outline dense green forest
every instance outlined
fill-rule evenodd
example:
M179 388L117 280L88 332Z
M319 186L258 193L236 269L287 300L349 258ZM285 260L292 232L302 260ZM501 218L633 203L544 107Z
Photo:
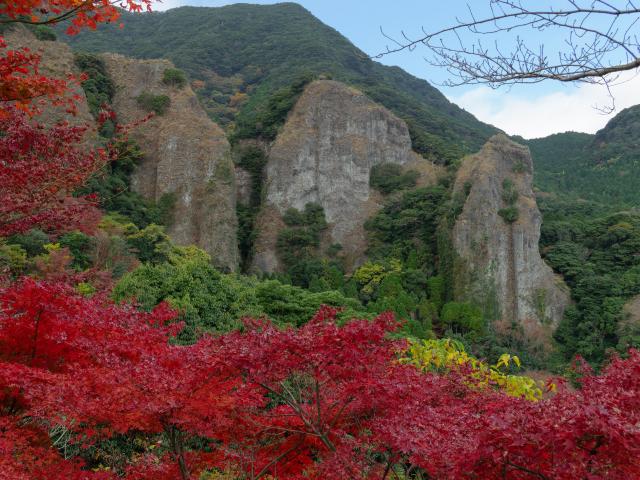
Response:
M640 203L640 191L637 180L640 173L640 106L634 106L621 111L610 120L605 127L593 135L571 132L552 135L544 138L530 140L516 139L529 146L534 160L535 184L540 190L572 198L589 200L612 206L637 207Z
M637 327L624 322L623 306L634 296L640 294L640 256L640 190L637 185L640 174L640 105L623 110L611 119L605 127L594 135L570 132L532 140L519 140L529 146L534 162L534 182L539 191L538 202L543 218L540 246L544 258L565 280L570 287L575 304L568 310L556 336L568 357L577 353L594 362L601 362L609 351L617 348L624 351L629 345L637 345L640 339Z
M63 38L76 48L96 52L115 52L138 58L167 58L187 73L207 111L217 121L231 129L238 124L241 136L252 135L245 130L258 122L260 114L273 113L266 106L274 93L306 77L329 77L353 85L409 122L416 151L437 161L448 162L460 158L461 153L476 151L497 129L479 121L467 112L450 102L434 87L396 67L387 67L371 60L335 30L324 24L299 5L290 3L267 6L239 4L218 8L182 7L165 12L140 15L122 15L127 28L121 30L117 25L101 25L96 32L83 32L76 36Z

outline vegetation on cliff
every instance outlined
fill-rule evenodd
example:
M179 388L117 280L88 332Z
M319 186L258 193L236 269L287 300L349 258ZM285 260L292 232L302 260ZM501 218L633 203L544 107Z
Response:
M140 15L122 15L127 28L122 30L116 25L101 25L96 32L83 32L73 37L63 39L77 48L95 52L115 52L138 58L167 58L189 75L205 107L212 117L224 125L236 123L241 136L247 135L247 129L255 125L256 115L273 115L265 107L282 88L286 89L305 76L327 76L354 86L411 123L416 151L439 162L450 162L460 157L460 153L476 151L496 129L477 120L470 114L451 103L438 91L425 81L412 76L397 67L387 67L372 61L339 33L319 21L301 6L291 3L267 6L241 4L218 8L183 7L165 12Z

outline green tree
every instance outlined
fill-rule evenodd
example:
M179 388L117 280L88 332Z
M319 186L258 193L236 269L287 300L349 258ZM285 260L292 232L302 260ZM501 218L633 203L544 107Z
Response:
M251 315L257 316L261 313L253 290L236 276L220 274L211 264L209 256L204 252L194 247L176 247L166 262L155 265L148 263L125 275L114 288L113 297L117 300L134 300L148 311L163 300L182 312L180 317L186 324L186 328L180 336L181 342L193 342L203 331L222 332L241 327L241 318Z
M484 327L484 323L481 309L468 303L450 302L444 305L441 312L440 319L443 325L447 328L451 329L454 333L471 334L481 333Z

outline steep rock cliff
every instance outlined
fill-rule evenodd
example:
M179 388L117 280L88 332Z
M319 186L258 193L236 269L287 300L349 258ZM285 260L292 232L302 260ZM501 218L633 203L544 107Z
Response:
M499 333L521 333L531 345L548 346L551 333L558 324L569 301L567 288L540 256L538 244L540 234L541 218L532 189L532 162L528 149L511 141L501 134L491 138L479 153L466 158L458 171L453 194L465 199L462 211L456 220L452 234L454 254L454 282L456 299L476 302L484 307L485 314Z
M165 114L156 116L134 129L131 135L140 145L144 153L144 160L132 177L132 187L145 197L158 200L164 195L172 195L174 201L173 220L167 231L176 243L186 245L195 244L207 251L217 266L235 271L239 263L236 237L237 223L235 212L235 175L228 142L221 128L209 119L189 86L181 88L165 85L162 81L164 70L174 67L168 60L136 60L113 54L103 56L109 74L117 86L113 106L121 123L135 122L147 114L137 103L137 97L144 92L156 95L167 95L171 102Z
M623 316L617 326L617 334L620 340L619 346L623 351L636 345L640 336L640 295L637 295L626 303L623 309Z
M319 80L309 84L290 113L284 126L270 150L266 170L265 201L257 222L258 233L253 264L255 269L266 272L278 271L280 266L275 247L278 232L283 226L281 216L291 207L301 210L309 203L317 203L323 207L329 227L326 242L342 244L348 270L360 262L366 249L366 239L363 224L369 216L380 208L382 198L369 187L370 170L375 164L388 163L403 165L418 163L423 165L421 182L428 185L436 180L437 168L413 152L407 126L404 122L357 90L335 81Z
M46 76L56 78L67 78L69 74L78 76L80 72L74 63L74 56L70 47L63 43L55 41L39 41L34 34L22 26L18 26L3 34L9 50L27 47L32 51L41 55L39 69L40 73ZM46 125L50 125L56 122L64 120L76 125L93 125L94 120L90 113L84 92L80 86L72 83L70 90L65 96L70 99L73 95L77 95L76 108L76 115L70 115L64 106L54 106L48 101L36 101L43 104L42 112L39 116L39 121ZM92 137L95 131L88 131L88 138Z

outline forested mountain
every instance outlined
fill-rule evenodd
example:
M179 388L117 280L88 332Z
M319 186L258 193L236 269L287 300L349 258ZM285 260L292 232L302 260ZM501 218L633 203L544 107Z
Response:
M205 107L212 118L224 125L236 122L236 135L253 136L251 128L274 92L306 77L326 76L354 86L410 123L414 150L441 161L458 159L461 153L476 151L497 129L479 121L467 112L450 102L434 87L396 67L387 67L371 60L336 30L324 24L301 6L291 2L267 6L239 4L218 8L181 7L164 12L139 15L123 14L124 30L115 25L101 25L96 32L85 31L76 36L62 38L75 48L96 52L115 52L138 58L166 58L188 73Z
M578 352L590 360L602 361L607 350L618 348L622 350L637 341L638 331L637 321L629 323L625 318L625 305L640 292L640 213L638 209L640 205L640 105L621 111L594 135L570 132L527 141L519 139L530 147L535 167L535 183L539 191L539 202L544 219L540 247L547 261L565 280L571 288L574 304L567 311L556 336L570 356ZM629 324L632 328L630 333L625 330Z
M529 140L519 140L530 147L534 161L536 174L536 186L542 191L599 202L611 206L638 207L640 203L640 190L637 185L640 174L640 105L623 110L610 120L605 127L593 135L571 132L552 135L544 138Z

